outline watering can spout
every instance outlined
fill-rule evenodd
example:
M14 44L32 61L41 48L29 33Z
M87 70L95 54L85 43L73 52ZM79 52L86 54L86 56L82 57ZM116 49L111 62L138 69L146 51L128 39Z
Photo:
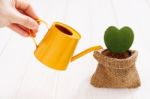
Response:
M81 57L93 51L102 49L102 46L98 45L100 46L94 46L87 49L81 52L76 55L73 56L70 61L72 62Z

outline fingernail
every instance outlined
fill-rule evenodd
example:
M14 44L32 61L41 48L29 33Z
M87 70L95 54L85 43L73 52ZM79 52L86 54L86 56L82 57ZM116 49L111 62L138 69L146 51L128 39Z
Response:
M38 23L34 22L29 22L29 25L30 29L34 30L38 28Z
M24 36L27 37L30 35L26 33L25 34L24 32Z
M31 25L31 29L34 29L32 30L37 29L38 26L32 23Z

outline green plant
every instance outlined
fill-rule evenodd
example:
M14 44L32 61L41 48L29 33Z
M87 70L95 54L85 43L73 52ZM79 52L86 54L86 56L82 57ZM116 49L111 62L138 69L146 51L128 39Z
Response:
M134 38L134 34L131 28L126 26L120 29L119 29L114 26L110 26L105 32L104 39L106 47L107 45L108 50L109 50L114 53L122 53L127 51L131 46L133 42Z

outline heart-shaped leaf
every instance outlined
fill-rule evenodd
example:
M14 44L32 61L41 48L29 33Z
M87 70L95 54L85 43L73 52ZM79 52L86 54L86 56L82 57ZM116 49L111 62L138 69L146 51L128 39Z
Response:
M108 49L112 52L117 53L121 53L127 51L131 46L133 42L134 38L134 34L131 28L126 26L126 27L121 28L120 30L117 28L113 26L111 26L105 31L104 40L106 45Z

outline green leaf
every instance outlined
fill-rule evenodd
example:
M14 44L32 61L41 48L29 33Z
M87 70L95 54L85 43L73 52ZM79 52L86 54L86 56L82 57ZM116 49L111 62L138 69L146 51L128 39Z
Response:
M120 30L114 26L110 26L105 32L104 38L105 44L110 51L116 53L121 53L127 51L131 46L133 42L134 38L134 34L131 28L126 26L126 27L121 28Z

